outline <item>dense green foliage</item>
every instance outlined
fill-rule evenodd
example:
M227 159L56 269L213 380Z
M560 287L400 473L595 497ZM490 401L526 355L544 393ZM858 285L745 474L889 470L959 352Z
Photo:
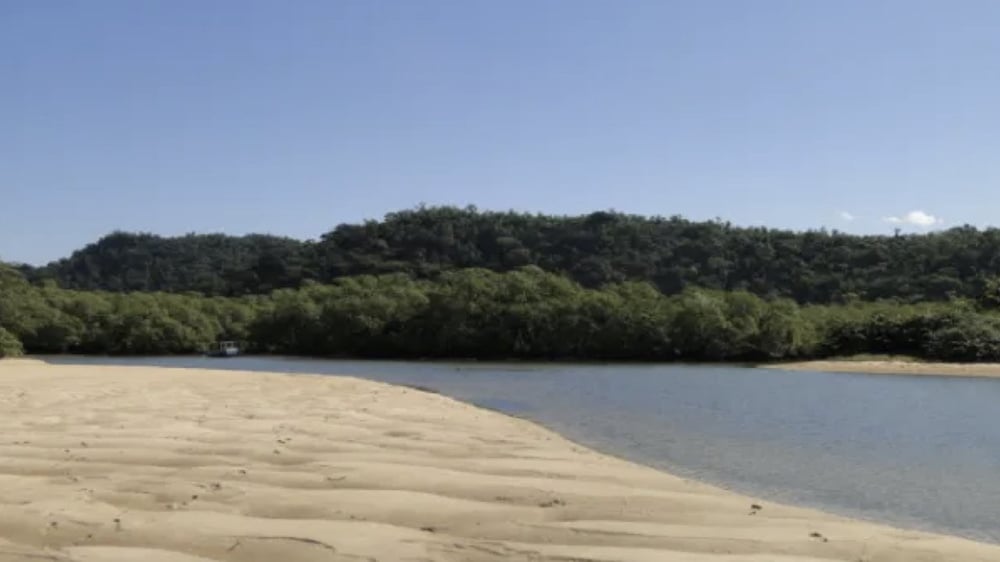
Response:
M23 270L35 282L50 278L63 287L88 290L195 292L212 295L266 294L277 288L300 288L308 279L322 284L347 276L399 273L430 280L445 272L468 268L510 271L530 264L563 275L590 289L628 281L648 282L665 294L678 294L690 287L729 291L745 291L767 298L790 298L799 303L846 303L855 300L896 299L903 302L946 301L955 298L979 298L993 282L995 300L1000 301L995 280L1000 274L1000 230L963 227L926 235L858 236L822 231L801 233L761 228L739 228L723 222L694 222L678 218L649 218L605 212L576 217L559 217L450 208L424 208L390 214L384 220L339 226L314 243L267 236L192 235L176 238L116 233L44 268Z
M990 300L914 304L853 302L845 305L800 305L789 299L764 299L744 291L722 291L690 288L668 296L646 282L620 282L590 290L567 278L530 266L499 274L482 268L448 271L427 280L400 274L345 277L325 285L306 283L298 289L279 289L265 296L209 297L193 294L95 292L60 289L53 284L31 285L12 269L0 267L0 343L8 353L18 351L18 339L30 353L168 354L197 352L218 339L239 339L250 351L327 356L437 358L496 358L676 361L773 360L860 354L907 354L932 359L983 361L1000 359L1000 320Z
M9 357L15 357L23 354L23 347L21 343L14 335L2 328L0 328L0 358Z
M0 355L55 353L167 354L197 352L218 339L236 339L253 351L328 356L644 360L768 360L876 353L905 354L933 359L982 361L1000 358L1000 231L963 228L919 236L855 236L825 232L799 233L705 222L600 213L579 217L557 217L448 208L424 208L387 215L384 221L340 226L313 243L270 236L191 235L173 238L117 232L45 268L0 268Z
M297 286L303 279L316 277L314 273L304 269L309 245L293 239L261 235L235 237L218 234L171 237L118 232L107 236L64 259L40 268L21 267L22 271L33 281L54 280L62 287L86 290L101 290L118 292L133 291L197 292L210 295L237 295L268 292L279 287Z

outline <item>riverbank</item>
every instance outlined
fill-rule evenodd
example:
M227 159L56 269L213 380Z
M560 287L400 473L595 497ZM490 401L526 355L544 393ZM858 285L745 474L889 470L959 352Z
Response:
M586 450L536 425L429 393L352 378L139 367L59 366L28 360L0 361L0 523L0 561L45 557L56 561L337 560L543 560L547 559L752 562L998 560L1000 547L956 538L901 530L752 499Z
M924 362L901 359L897 360L889 359L857 360L845 359L843 360L821 360L761 365L765 368L799 371L811 371L880 374L895 374L966 377L1000 377L1000 363L950 363Z

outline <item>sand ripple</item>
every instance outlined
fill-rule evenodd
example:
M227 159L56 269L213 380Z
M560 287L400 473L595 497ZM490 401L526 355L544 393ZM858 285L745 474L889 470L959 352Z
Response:
M0 560L199 562L203 561L385 561L610 560L716 562L849 561L854 562L999 561L1000 547L940 536L903 531L743 497L595 453L532 424L419 391L350 378L124 367L52 366L32 361L0 361Z

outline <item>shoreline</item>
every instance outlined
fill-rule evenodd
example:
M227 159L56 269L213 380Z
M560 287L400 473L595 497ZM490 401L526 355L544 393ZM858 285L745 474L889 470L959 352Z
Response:
M841 360L832 359L828 360L815 360L785 363L763 364L758 368L794 371L802 371L888 375L907 375L976 378L1000 378L1000 363L941 363L886 359L858 360L845 359Z
M237 358L290 360L304 362L327 362L334 361L367 362L450 364L472 368L500 365L529 368L540 365L561 367L618 365L629 366L648 366L709 367L713 366L800 371L879 374L902 374L961 377L1000 377L1000 363L938 362L905 357L897 359L890 356L868 359L836 358L767 363L747 361L717 362L666 362L617 360L613 361L596 360L528 359L494 359L482 360L466 358L388 358L338 357L298 355L244 354ZM194 359L206 359L203 354L146 356L87 355L89 354L57 354L26 355L5 360L35 361L55 365L73 365L72 359L89 360L121 360L125 362L136 357L150 359L162 358L167 359L183 358Z
M463 403L438 394L350 377L147 367L53 365L30 359L0 361L0 401L8 412L0 424L0 560L44 556L57 561L110 561L137 558L158 562L221 560L346 560L356 556L390 560L413 557L436 560L671 560L695 562L760 562L1000 560L1000 545L884 525L770 502L684 478L588 449L532 422Z

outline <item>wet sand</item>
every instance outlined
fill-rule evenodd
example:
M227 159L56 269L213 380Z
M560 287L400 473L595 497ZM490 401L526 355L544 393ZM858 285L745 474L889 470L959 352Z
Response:
M352 378L139 367L55 366L29 360L0 361L0 560L192 562L196 561L386 561L615 560L701 562L844 562L998 561L1000 547L939 535L906 531L750 498L646 468L585 449L531 423L416 390Z
M800 362L765 365L763 367L786 370L834 372L881 374L928 375L937 376L976 377L1000 377L1000 363L947 363L883 360L817 360Z

